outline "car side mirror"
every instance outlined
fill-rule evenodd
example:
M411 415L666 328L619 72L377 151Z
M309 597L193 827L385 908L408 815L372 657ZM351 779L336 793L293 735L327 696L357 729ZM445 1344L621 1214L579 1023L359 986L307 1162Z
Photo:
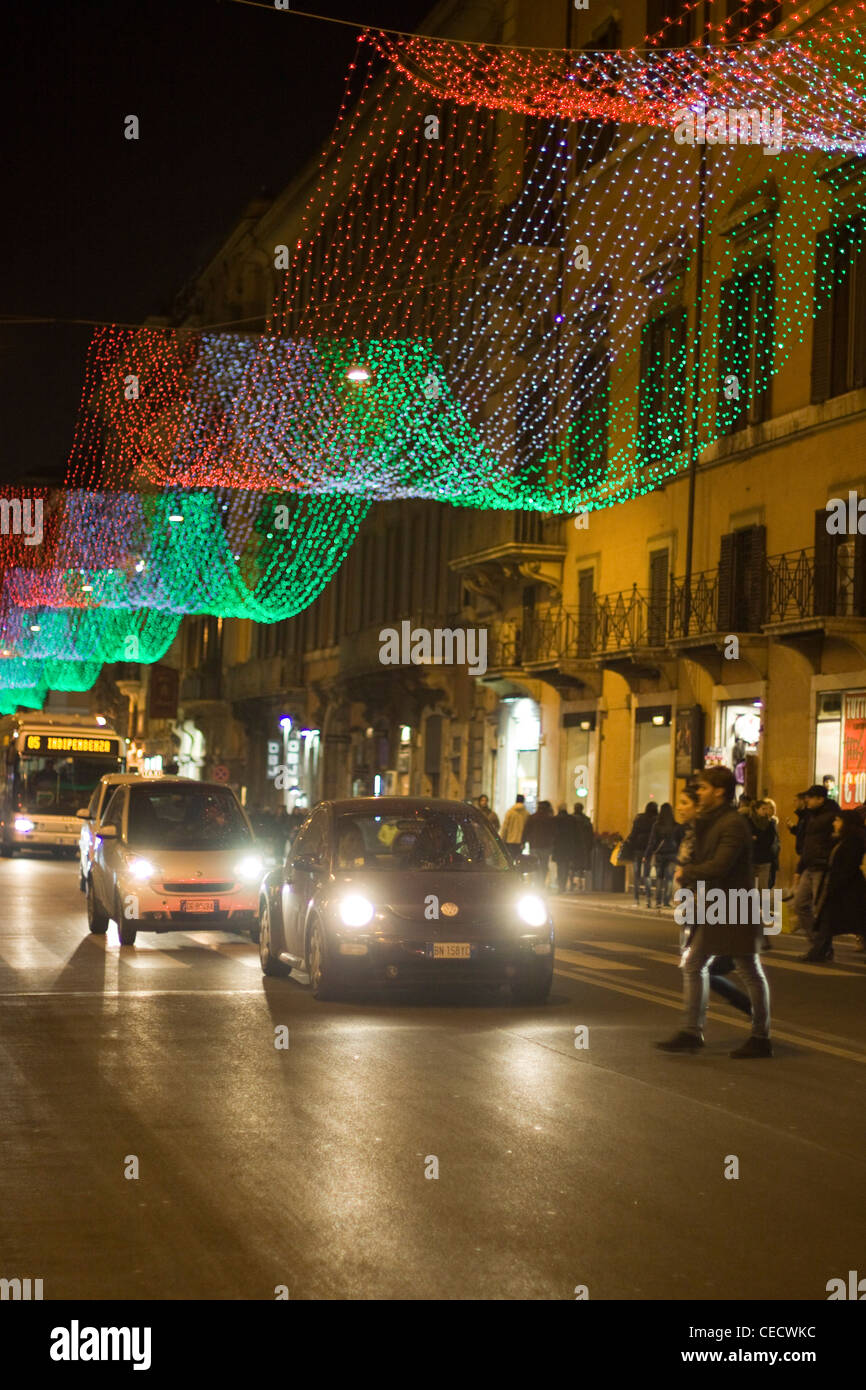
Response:
M76 817L82 819L87 819L89 813L87 807L77 809L76 813Z
M117 828L113 825L106 825L98 828L97 832L97 837L106 840L113 840L118 838L118 833Z

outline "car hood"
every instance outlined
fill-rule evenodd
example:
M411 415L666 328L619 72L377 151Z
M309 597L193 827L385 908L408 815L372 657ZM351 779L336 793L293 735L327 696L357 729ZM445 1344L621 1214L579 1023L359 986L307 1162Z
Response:
M414 922L438 920L440 925L450 922L456 925L468 921L479 924L492 920L501 920L503 911L511 913L520 897L533 890L519 874L506 871L412 871L346 874L337 876L337 893L350 888L366 895L380 909L385 909L398 918ZM432 917L431 897L438 899L438 919ZM448 904L457 907L456 913L447 911Z
M234 879L236 866L246 857L259 852L252 847L214 850L191 850L133 849L124 846L125 857L129 860L147 859L155 866L161 879L193 882ZM262 877L266 873L263 866Z

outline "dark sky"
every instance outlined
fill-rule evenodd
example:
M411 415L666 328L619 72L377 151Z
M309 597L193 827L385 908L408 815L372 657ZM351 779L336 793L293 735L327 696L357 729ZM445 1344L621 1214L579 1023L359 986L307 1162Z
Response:
M354 30L222 0L18 0L5 6L0 24L4 212L0 218L0 318L17 315L133 322L168 310L175 293L218 246L249 199L263 190L277 193L333 129L355 43ZM89 328L0 323L0 483L62 479L81 391ZM294 7L366 24L412 30L433 6L430 0L295 0ZM138 142L124 139L124 117L134 112L141 122Z

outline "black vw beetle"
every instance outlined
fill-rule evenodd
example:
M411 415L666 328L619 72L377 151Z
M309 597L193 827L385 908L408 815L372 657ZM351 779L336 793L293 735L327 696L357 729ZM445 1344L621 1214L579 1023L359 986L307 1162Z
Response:
M284 866L270 872L262 883L258 927L260 958L264 975L286 975L295 969L307 972L315 998L333 999L352 986L445 983L509 984L514 1002L543 1003L551 987L554 957L554 930L548 907L480 812L464 802L422 798L370 797L320 803L299 830Z

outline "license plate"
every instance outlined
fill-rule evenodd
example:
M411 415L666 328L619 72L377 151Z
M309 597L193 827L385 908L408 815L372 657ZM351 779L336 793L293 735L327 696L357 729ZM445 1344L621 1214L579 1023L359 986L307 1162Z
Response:
M433 959L471 959L471 943L435 942L433 946Z
M216 901L212 899L200 899L182 900L181 905L181 910L189 914L212 914L216 909Z

